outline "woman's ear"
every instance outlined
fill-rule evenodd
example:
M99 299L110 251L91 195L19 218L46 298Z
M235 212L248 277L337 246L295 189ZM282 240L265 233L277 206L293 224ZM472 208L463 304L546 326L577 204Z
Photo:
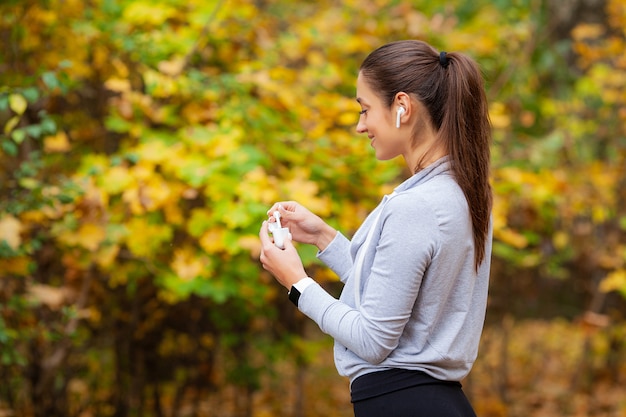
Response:
M403 92L397 93L394 101L394 105L396 113L396 127L399 128L403 120L407 120L410 116L412 109L412 105L411 100L409 95Z

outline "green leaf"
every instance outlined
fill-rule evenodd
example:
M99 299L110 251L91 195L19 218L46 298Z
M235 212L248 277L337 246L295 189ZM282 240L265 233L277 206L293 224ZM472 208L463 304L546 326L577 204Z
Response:
M54 72L48 71L42 74L42 79L44 83L49 89L53 90L59 87L59 83L57 78Z
M23 142L26 137L26 131L20 128L12 132L11 136L15 143L20 144Z
M26 189L32 190L38 188L40 184L39 181L33 178L23 178L19 180L19 185L22 187Z
M62 194L61 193L58 197L59 202L60 202L64 204L68 204L73 202L75 198L76 197L68 195Z
M211 215L207 210L203 209L194 209L188 222L187 229L191 236L198 238L215 223Z
M31 137L35 139L39 139L40 138L42 133L42 129L41 125L37 124L33 124L35 125L30 125L26 127L25 128L26 133Z
M117 133L124 133L128 132L131 128L132 124L118 116L114 115L115 116L108 117L105 121L105 125L107 129Z
M626 231L626 216L622 216L619 220L620 228L625 231Z
M39 91L34 87L30 87L25 89L22 91L23 96L31 103L36 102L39 98Z
M40 125L41 127L41 132L44 134L52 134L56 132L57 128L56 124L54 120L48 117L44 117Z
M8 101L8 96L4 94L3 94L1 95L0 96L0 111L3 111L7 109L9 104Z
M2 148L4 152L13 157L17 155L18 149L18 148L14 142L9 140L2 140L1 144L0 145Z

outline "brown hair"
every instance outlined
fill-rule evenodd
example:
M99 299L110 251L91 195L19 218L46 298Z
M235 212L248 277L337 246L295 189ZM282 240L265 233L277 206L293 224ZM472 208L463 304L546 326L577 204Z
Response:
M485 256L485 245L488 234L492 202L492 193L489 179L491 130L483 78L477 64L467 56L456 52L441 54L424 41L407 40L389 43L375 50L365 59L360 68L360 72L368 84L390 108L398 92L404 92L417 98L427 109L433 126L438 135L437 146L443 146L448 152L454 177L462 190L468 203L473 229L475 252L475 266L477 270ZM420 171L425 154L414 171Z

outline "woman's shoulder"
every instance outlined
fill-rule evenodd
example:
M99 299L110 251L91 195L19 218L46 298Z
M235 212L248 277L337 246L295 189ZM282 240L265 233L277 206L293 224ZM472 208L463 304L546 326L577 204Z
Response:
M440 175L434 176L425 181L414 184L411 186L397 191L397 196L402 198L398 201L404 201L405 203L412 200L421 200L432 201L454 199L460 195L464 195L462 190L452 175L444 174Z
M467 202L462 190L451 176L437 176L430 180L399 192L388 202L389 210L389 214L396 213L405 213L413 218L417 216L424 217L447 217L452 214L462 211L467 211Z

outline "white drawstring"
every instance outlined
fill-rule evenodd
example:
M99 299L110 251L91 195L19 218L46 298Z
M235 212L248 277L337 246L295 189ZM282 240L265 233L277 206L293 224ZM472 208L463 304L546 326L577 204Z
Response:
M354 267L354 276L355 284L354 282L355 302L356 308L359 309L360 305L360 284L364 258L373 237L373 235L384 207L396 194L394 191L392 194L386 196L379 208L377 215L369 230L365 240L359 249L356 256Z

